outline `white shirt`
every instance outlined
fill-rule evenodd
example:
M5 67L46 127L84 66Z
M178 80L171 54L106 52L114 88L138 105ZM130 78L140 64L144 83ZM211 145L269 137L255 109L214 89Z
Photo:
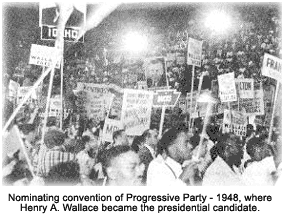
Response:
M250 162L248 166L244 171L244 172L242 176L246 185L251 186L272 186L274 183L273 178L271 174L272 172L276 171L274 160L272 155L271 157L267 157L260 161L255 161L251 163Z
M241 176L237 171L233 171L230 167L222 158L218 156L215 160L208 168L205 173L203 180L202 186L243 186L245 185L242 180Z
M149 166L147 173L147 186L186 186L186 185L183 181L179 179L179 177L183 170L181 165L170 157L168 157L165 159L160 155L159 155L153 160L152 160Z

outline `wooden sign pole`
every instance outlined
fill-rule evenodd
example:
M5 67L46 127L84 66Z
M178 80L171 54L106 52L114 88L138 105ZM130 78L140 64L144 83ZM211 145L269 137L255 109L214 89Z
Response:
M196 66L192 65L192 71L191 86L190 103L189 118L189 123L188 130L190 131L192 127L191 117L192 113L191 114L192 108L193 99L194 83L195 67ZM194 119L192 116L192 120L194 121Z
M47 97L46 108L44 116L43 128L42 129L42 143L43 143L46 127L47 119L49 114L49 110L50 100L52 88L53 82L54 72L54 68L53 68L50 75L50 79L48 93Z
M165 110L166 109L165 106L162 106L162 110L160 122L159 133L159 137L162 137L163 125L164 124Z

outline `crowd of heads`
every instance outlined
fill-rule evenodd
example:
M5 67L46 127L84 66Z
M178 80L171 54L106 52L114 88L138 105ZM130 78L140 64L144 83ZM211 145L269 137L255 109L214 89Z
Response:
M231 168L246 168L251 162L259 162L270 156L278 157L280 150L275 150L277 143L273 145L268 143L266 138L255 133L252 126L248 126L247 137L240 137L232 133L214 132L217 128L211 124L206 126L208 135L202 135L202 130L198 128L193 128L194 132L188 130L187 126L183 123L173 128L165 129L160 139L156 129L148 129L142 133L142 135L130 138L127 134L126 129L118 130L113 133L113 143L108 143L100 142L98 137L93 134L98 134L98 131L87 133L83 131L83 136L69 137L62 131L58 128L49 129L44 136L42 144L37 134L37 128L33 125L18 125L28 153L28 157L32 162L33 170L27 164L27 158L19 156L21 150L17 150L13 155L6 155L5 160L3 162L3 168L10 168L10 172L3 176L4 182L11 185L25 185L34 184L35 178L41 177L40 185L81 185L130 186L147 185L148 169L151 162L159 156L165 159L170 158L182 166L189 161L196 162L197 166L191 166L198 172L200 183L203 181L203 175L207 169L209 163L214 162L217 157L221 158ZM202 169L197 165L207 161L207 165ZM243 162L245 153L249 154L249 159ZM196 159L198 154L199 162ZM13 163L13 167L9 167Z
M70 114L63 123L63 129L59 129L57 117L49 117L47 124L47 128L44 135L42 135L42 120L36 123L29 123L22 118L16 118L16 123L21 133L33 169L27 164L27 158L21 156L21 149L3 157L3 167L5 171L4 180L7 184L14 185L21 180L24 185L31 183L34 176L43 178L43 184L50 185L56 184L63 185L137 185L146 183L148 168L151 162L160 155L163 159L170 158L181 165L190 160L197 162L197 154L200 162L210 154L210 159L200 172L204 172L211 163L220 158L231 168L238 167L245 168L253 162L259 162L270 156L274 156L277 166L281 162L280 157L281 134L273 135L272 139L275 143L267 143L268 131L266 127L248 125L246 137L239 137L234 134L223 134L219 125L214 122L206 127L207 138L202 132L203 120L197 121L192 132L183 124L166 128L160 138L156 129L141 131L142 136L128 137L126 129L118 130L113 133L113 141L109 143L102 142L100 137L103 127L102 123L88 120L80 115L80 110L84 108L86 102L79 99L73 105L75 114ZM205 40L203 44L202 63L201 68L195 70L197 81L203 72L209 79L216 80L218 75L234 71L235 77L252 78L257 82L272 84L272 80L261 75L261 67L264 53L268 53L281 58L281 23L278 13L275 9L269 8L264 10L251 9L244 18L242 25L237 29L234 34L225 38L205 38L205 31L199 29L198 21L191 21L186 29L180 29L179 32L186 32L189 37L200 40ZM76 53L71 59L65 57L65 88L66 94L76 87L76 82L110 83L112 78L122 76L110 74L114 70L118 70L117 65L122 66L122 61L116 64L110 55L103 57L98 52L94 55L88 55L91 47L82 45L80 49L83 54ZM190 68L185 64L186 48L177 50L175 47L181 42L176 33L177 29L171 29L173 37L162 37L166 39L156 45L164 47L153 47L156 56L167 56L170 52L176 56L172 61L167 62L167 69L170 86L181 91L189 91L186 79ZM21 61L14 71L26 71L22 81L12 75L7 79L18 80L22 86L32 86L31 80L37 78L31 78L31 65L27 70ZM5 122L12 113L13 105L5 102L4 114ZM30 115L24 107L22 115ZM59 85L52 94L58 94ZM244 162L245 154L249 154L249 158ZM199 178L203 181L203 174L201 173ZM212 142L212 146L208 148L209 142ZM141 65L141 60L135 63ZM75 100L74 95L70 100ZM184 57L184 61L179 58Z

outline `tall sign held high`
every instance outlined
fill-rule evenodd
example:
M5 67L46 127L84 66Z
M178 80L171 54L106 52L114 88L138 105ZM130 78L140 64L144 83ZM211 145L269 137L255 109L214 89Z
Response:
M278 81L279 82L281 82L282 78L282 60L276 57L269 54L265 53L262 67L262 75L272 78Z
M59 9L59 5L53 2L40 2L39 17L39 24L41 28L41 39L46 40L55 40L57 36L57 28L59 20L60 13ZM72 42L77 40L79 36L79 31L82 24L83 26L86 22L86 4L84 3L77 3L72 6L73 10L66 24L64 32L64 40L67 41ZM83 43L83 37L82 37L78 40Z
M204 42L190 38L188 38L188 44L187 59L187 63L188 65L192 65L200 67L201 66L202 54L202 43Z

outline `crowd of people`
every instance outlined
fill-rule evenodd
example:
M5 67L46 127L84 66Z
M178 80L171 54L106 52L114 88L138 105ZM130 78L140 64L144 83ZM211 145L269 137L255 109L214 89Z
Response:
M261 75L261 66L264 53L268 53L282 59L281 27L281 22L280 11L275 7L268 7L264 6L256 7L252 6L242 8L239 14L234 14L239 22L231 32L225 35L211 35L201 22L203 17L198 16L194 17L187 23L178 28L173 25L165 26L164 32L151 31L151 37L156 38L160 38L153 42L152 47L146 54L138 58L130 59L121 52L119 52L112 46L114 38L109 35L113 35L112 29L103 29L108 32L108 36L96 43L96 46L91 45L92 41L87 38L84 44L78 44L74 47L68 43L64 63L66 92L75 87L77 82L96 83L114 83L124 87L129 86L136 87L125 82L129 76L123 77L124 73L133 74L134 70L138 74L143 72L144 57L164 56L167 61L167 76L169 80L169 85L182 93L189 92L191 84L191 68L186 64L187 46L187 36L204 42L203 43L202 64L200 68L196 67L195 79L198 81L201 74L205 74L211 80L216 80L218 75L230 72L235 72L235 77L254 78L255 82L263 81L267 84L275 84L272 80ZM41 72L41 69L22 61L14 68L15 72L10 74L13 80L18 80L20 84L27 78L26 84L32 84ZM54 81L58 89L60 86L60 81ZM54 79L60 79L59 73ZM197 88L197 82L195 82L195 88ZM139 76L134 79L140 79Z
M128 136L124 129L113 132L113 142L102 142L101 137L104 121L99 122L83 119L81 115L84 108L84 102L70 92L76 88L77 82L94 83L112 83L122 87L130 86L123 75L137 71L143 75L143 59L139 58L131 62L119 53L113 52L114 49L105 42L95 47L91 46L86 38L85 44L67 45L64 58L64 95L65 107L73 110L60 130L57 117L49 117L44 135L42 135L43 119L37 114L44 111L48 84L46 79L42 87L43 103L35 104L31 103L22 108L21 117L14 120L4 137L9 135L14 123L20 131L25 148L20 147L11 153L3 154L3 182L7 185L67 185L102 186L144 185L148 186L251 185L274 185L279 177L281 170L281 124L275 130L272 142L268 143L268 129L248 125L246 137L240 137L230 133L222 133L217 122L206 125L206 134L202 133L203 124L195 123L194 129L189 130L182 122L187 118L179 112L169 119L162 135L158 136L158 126L152 126L160 117L160 111L155 120L153 116L150 129L143 131L141 136ZM198 16L179 29L170 25L161 36L153 34L159 38L148 55L142 57L161 56L167 58L166 67L168 82L171 88L176 89L184 94L191 90L191 67L186 62L188 37L203 41L202 63L200 68L196 67L194 87L197 90L199 77L205 75L203 86L211 89L210 80L217 80L218 75L234 71L236 78L253 78L255 83L261 82L265 85L276 85L274 80L260 74L264 52L282 58L281 33L281 18L277 8L265 7L249 7L239 14L241 22L232 33L224 37L208 35L205 29L201 27ZM13 80L23 86L33 86L43 68L20 61L12 73L4 74L4 86L7 92L9 80ZM4 108L4 124L15 108L8 98ZM55 74L52 96L60 94L60 73ZM31 122L30 118L34 111L37 116ZM167 110L174 114L176 108ZM134 83L134 78L130 76L130 82ZM27 152L24 157L23 151Z
M7 153L3 158L3 182L7 185L70 185L93 186L181 186L244 185L252 186L257 185L266 186L275 184L280 174L281 164L281 141L280 137L271 143L267 143L267 136L258 130L254 130L252 125L247 125L247 136L242 138L232 133L223 133L215 124L206 125L206 134L201 133L204 125L196 121L194 129L189 131L186 125L182 124L165 130L160 138L156 129L147 129L141 136L129 137L124 129L113 132L113 142L100 142L101 127L91 122L84 128L77 124L65 130L60 130L56 125L54 118L50 117L45 135L42 141L40 130L36 121L32 124L24 124L18 125L25 148L20 147L13 152ZM23 156L23 150L27 151L27 157Z

